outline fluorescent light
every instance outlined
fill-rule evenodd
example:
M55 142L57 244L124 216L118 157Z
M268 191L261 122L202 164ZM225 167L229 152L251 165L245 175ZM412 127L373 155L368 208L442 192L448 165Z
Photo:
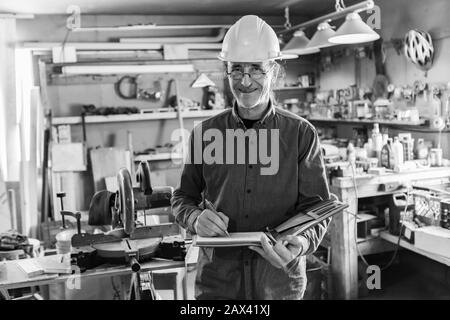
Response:
M299 30L294 33L292 38L286 45L283 49L282 51L283 55L286 54L292 54L305 55L319 52L320 50L317 48L306 49L310 41L302 30Z
M365 23L362 20L358 13L352 12L346 16L346 20L333 36L329 38L329 43L340 44L350 44L361 43L365 42L374 41L381 37L371 28Z
M318 25L316 33L314 35L306 48L311 50L312 49L318 49L326 47L333 46L334 44L329 42L328 39L333 36L334 36L336 32L331 27L328 22L323 22Z
M191 64L169 64L165 65L95 65L65 66L61 68L61 72L68 75L73 74L124 74L133 73L137 74L146 73L154 73L183 72L194 72L194 66Z

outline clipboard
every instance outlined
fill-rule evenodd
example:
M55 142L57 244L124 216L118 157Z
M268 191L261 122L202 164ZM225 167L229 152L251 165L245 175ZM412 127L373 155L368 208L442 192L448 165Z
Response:
M298 235L315 226L324 220L332 216L341 212L350 205L334 200L322 200L317 203L305 209L273 228L267 227L265 231L255 232L240 232L230 233L230 237L204 237L197 235L193 235L193 245L201 247L220 247L243 246L261 246L260 237L265 235L274 243L281 237L288 235Z

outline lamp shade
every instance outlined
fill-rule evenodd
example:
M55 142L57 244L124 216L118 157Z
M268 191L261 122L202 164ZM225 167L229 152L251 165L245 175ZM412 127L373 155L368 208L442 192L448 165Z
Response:
M319 52L320 50L317 48L306 49L310 41L302 30L299 30L294 33L292 38L286 45L283 49L282 51L283 55L286 54L290 54L305 55Z
M334 31L330 25L326 22L323 22L318 25L316 33L314 35L310 41L307 47L307 49L318 49L326 47L333 46L334 44L329 42L328 39L333 36L334 36L336 32Z
M336 44L350 44L361 43L365 42L374 41L380 38L378 34L364 22L362 20L358 13L354 12L348 14L345 21L340 28L336 31L335 35L329 38L329 42Z

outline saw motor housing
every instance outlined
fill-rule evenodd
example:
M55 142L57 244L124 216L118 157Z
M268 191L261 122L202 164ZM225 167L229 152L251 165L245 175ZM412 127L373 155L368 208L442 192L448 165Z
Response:
M120 169L117 175L118 189L116 193L114 206L112 209L112 224L113 228L122 227L127 235L131 235L136 228L137 211L170 206L170 200L173 192L173 188L169 186L152 188L150 173L150 167L147 161L142 161L139 165L136 176L137 187L133 187L130 172L125 168Z

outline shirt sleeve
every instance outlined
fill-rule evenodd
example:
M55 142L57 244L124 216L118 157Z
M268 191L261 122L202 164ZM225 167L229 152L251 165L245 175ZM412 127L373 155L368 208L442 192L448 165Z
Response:
M197 218L202 211L199 207L202 200L202 193L205 184L202 173L202 159L201 154L202 150L201 139L200 140L200 145L195 141L198 134L201 124L191 132L189 143L189 148L179 184L174 193L171 199L172 211L176 222L182 227L188 230L192 233L195 233L194 224ZM198 152L200 152L200 157L194 155Z
M299 159L298 157L299 172L298 187L299 193L296 207L300 209L305 203L318 201L319 197L323 200L328 200L330 196L322 152L318 135L316 130L310 123L306 122L300 129L299 138ZM302 254L307 255L316 251L325 234L329 224L332 218L328 218L301 234L306 239L305 244L308 243L307 248Z

